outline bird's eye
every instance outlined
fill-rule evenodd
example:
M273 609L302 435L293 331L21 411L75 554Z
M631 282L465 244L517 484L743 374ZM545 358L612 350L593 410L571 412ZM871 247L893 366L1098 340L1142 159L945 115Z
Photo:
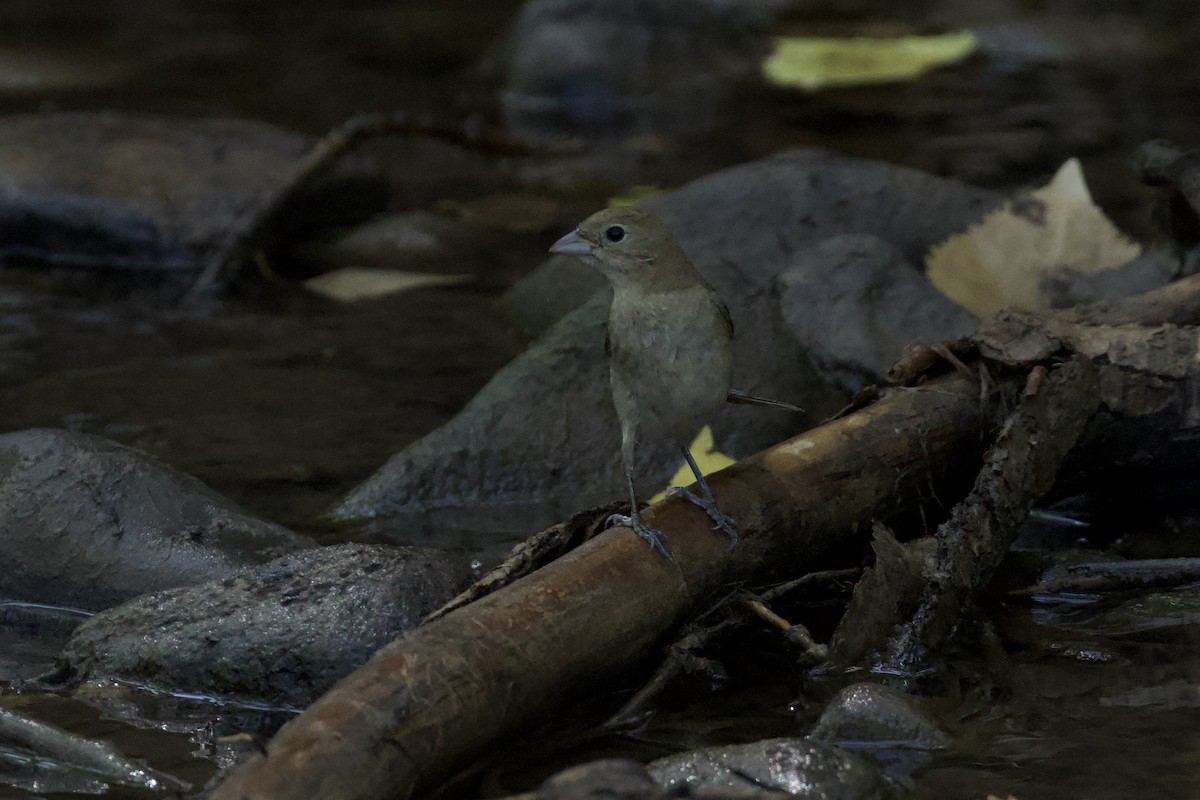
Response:
M625 229L617 224L608 228L605 232L606 238L611 242L619 242L625 237Z

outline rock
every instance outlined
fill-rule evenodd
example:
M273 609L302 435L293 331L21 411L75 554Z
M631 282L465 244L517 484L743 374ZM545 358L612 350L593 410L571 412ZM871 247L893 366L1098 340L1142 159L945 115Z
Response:
M160 591L98 614L76 630L61 655L68 675L79 679L118 677L178 690L257 699L300 707L307 705L387 643L418 624L421 618L450 599L464 583L464 575L444 553L425 549L349 544L313 549L281 557L229 577L195 586Z
M636 800L662 797L664 793L661 788L651 777L643 765L630 759L604 759L569 768L550 777L531 796L541 800Z
M644 766L629 759L604 759L569 768L550 777L535 792L515 796L509 800L669 800L680 796L657 783ZM777 800L780 796L778 792L744 783L735 790L724 788L689 791L688 797L717 800Z
M135 790L189 792L193 787L188 783L150 768L126 757L106 741L91 739L0 707L0 741L4 743L7 758L16 769L7 766L0 778L0 784L18 787L32 793L67 793L107 794L114 787L126 787Z
M1041 283L1039 290L1050 308L1063 308L1103 300L1116 299L1146 292L1164 285L1185 275L1195 273L1185 271L1178 256L1167 251L1158 250L1147 252L1119 267L1088 274L1081 274L1068 270L1061 270L1049 275Z
M1150 592L1126 601L1117 606L1080 621L1073 621L1065 617L1059 620L1057 628L1104 637L1130 637L1169 642L1190 640L1200 623L1200 589L1194 586L1170 591Z
M881 800L895 797L894 789L872 762L829 744L804 739L780 738L745 744L708 748L658 759L647 766L651 775L676 795L709 789L736 790L750 787L778 789L798 797L816 800Z
M948 747L951 741L935 721L915 706L912 700L896 690L877 683L860 683L846 687L829 703L811 732L811 738L831 743L873 744L929 750Z
M523 7L509 35L499 44L483 68L502 83L500 101L509 130L528 138L562 135L593 137L659 132L696 135L713 129L737 91L758 80L759 64L767 50L771 3L729 2L725 0L620 0L602 3L591 0L532 0Z
M0 573L0 594L8 598L99 610L148 591L208 581L291 550L313 545L311 541L274 524L250 517L194 478L175 471L143 453L94 436L47 429L36 429L0 435L0 548L5 554L5 568Z
M59 265L174 273L195 271L248 209L254 208L264 194L285 181L297 159L313 145L307 137L260 123L225 119L171 119L110 113L57 113L0 117L0 257ZM374 200L363 181L338 170L339 177L319 180L288 206L288 231L304 232L323 224L343 222Z
M967 335L976 327L976 317L940 293L895 247L874 236L848 235L828 238L795 254L792 266L779 276L780 304L786 324L819 365L823 373L842 386L855 391L878 379L899 357L907 345L917 343L933 344Z
M725 408L712 425L719 449L741 458L823 419L844 404L844 392L821 377L810 356L781 321L775 280L806 246L840 232L873 232L913 261L953 231L960 230L1001 199L996 195L910 170L801 149L711 175L645 203L668 223L698 268L730 306L735 327L735 384L738 389L793 402L809 412L803 415L740 407ZM527 532L583 508L623 496L624 484L618 462L618 429L609 394L603 344L608 296L603 279L576 259L552 258L508 294L506 303L527 327L544 335L498 374L453 420L396 455L333 510L335 519L353 519L395 514L477 513L495 520L506 506L517 531ZM643 448L639 453L639 492L659 489L671 473L675 454Z

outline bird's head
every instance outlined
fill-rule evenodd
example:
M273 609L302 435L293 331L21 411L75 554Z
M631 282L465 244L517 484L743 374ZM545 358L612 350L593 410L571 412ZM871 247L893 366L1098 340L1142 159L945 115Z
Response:
M553 253L578 256L600 269L615 286L630 284L651 285L683 279L694 280L694 270L670 231L661 220L646 211L629 207L616 207L602 210L585 219L578 227L555 242L549 250Z

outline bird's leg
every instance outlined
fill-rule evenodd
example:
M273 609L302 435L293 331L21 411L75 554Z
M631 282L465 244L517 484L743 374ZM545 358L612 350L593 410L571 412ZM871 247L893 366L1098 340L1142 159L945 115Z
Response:
M626 475L632 512L628 515L613 514L606 520L609 526L618 525L631 528L636 534L642 538L669 560L672 560L664 545L662 539L666 537L662 532L648 526L642 518L639 511L633 483L632 472L626 470Z
M737 543L738 539L732 520L717 508L715 500L709 487L699 468L687 447L681 447L683 453L695 477L703 496L697 495L688 489L677 487L670 489L669 494L679 495L684 497L694 504L703 509L708 516L714 523L714 528L720 529L730 537L730 549Z
M634 438L632 430L628 426L623 424L622 458L631 506L629 515L612 514L607 520L608 526L619 525L631 528L634 532L670 561L672 560L662 541L665 536L662 532L650 527L645 523L640 514L634 486L633 472Z

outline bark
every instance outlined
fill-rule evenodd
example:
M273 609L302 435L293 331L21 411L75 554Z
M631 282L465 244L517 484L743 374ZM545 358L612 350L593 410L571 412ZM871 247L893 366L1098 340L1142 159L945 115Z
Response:
M1035 368L1018 408L1011 414L989 452L971 494L954 508L951 518L938 531L938 552L934 580L929 584L914 615L893 643L892 666L905 671L922 665L927 651L938 648L954 631L978 595L990 584L992 577L1035 503L1050 489L1068 452L1075 446L1098 405L1097 372L1094 366L1079 356L1046 376L1041 367Z
M659 557L628 529L613 529L516 583L455 611L389 645L277 734L266 750L233 773L212 795L216 800L320 797L324 800L410 796L433 787L499 741L553 710L572 696L644 661L697 609L734 583L766 579L782 566L792 575L819 567L836 554L861 545L874 520L954 497L979 464L983 431L991 416L974 381L953 374L917 390L897 389L871 407L811 431L723 470L710 480L721 508L739 524L740 545L728 551L726 535L713 529L702 511L678 497L649 511L647 522L664 532L673 561Z

